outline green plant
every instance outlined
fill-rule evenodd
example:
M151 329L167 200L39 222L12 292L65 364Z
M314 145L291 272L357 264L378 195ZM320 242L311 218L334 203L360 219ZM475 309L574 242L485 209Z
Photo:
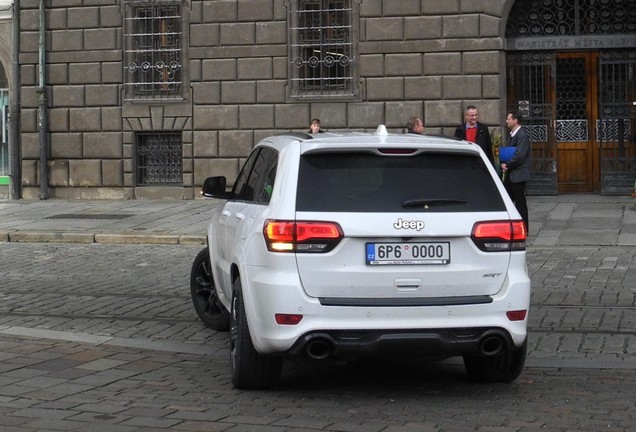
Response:
M492 141L494 157L496 164L499 164L499 147L501 146L502 142L502 137L501 133L495 131L492 135Z
M499 158L499 149L502 144L502 136L500 132L496 131L492 135L493 158L495 169L499 175L503 178L503 174L500 167L501 164Z

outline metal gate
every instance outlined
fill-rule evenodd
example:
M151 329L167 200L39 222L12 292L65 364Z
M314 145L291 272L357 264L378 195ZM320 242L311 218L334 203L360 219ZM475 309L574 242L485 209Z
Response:
M511 108L518 108L524 116L524 125L532 142L532 178L527 187L528 194L554 194L566 192L600 192L609 195L623 195L632 193L636 179L636 52L632 50L608 50L567 54L551 51L519 52L509 54L507 58L508 88L508 103Z
M517 108L524 117L523 124L532 144L532 177L526 188L527 194L557 194L557 164L555 132L554 127L555 106L553 98L555 59L555 52L538 51L536 52L524 52L511 54L507 57L508 67L508 103L511 108Z
M601 52L599 62L599 114L597 124L596 133L600 148L602 193L607 194L630 194L634 189L636 178L636 50L616 50L612 51Z
M554 194L562 192L600 192L604 194L632 194L636 177L636 0L520 0L513 3L506 26L507 74L507 101L510 108L519 108L527 118L526 127L532 139L533 175L527 189L530 194Z

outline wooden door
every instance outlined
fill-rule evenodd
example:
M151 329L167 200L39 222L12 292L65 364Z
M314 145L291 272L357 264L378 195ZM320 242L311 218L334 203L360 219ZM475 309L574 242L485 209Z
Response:
M599 157L595 143L595 127L597 116L597 54L590 52L579 53L557 53L554 94L555 105L555 129L557 153L558 193L575 193L596 192L600 190Z

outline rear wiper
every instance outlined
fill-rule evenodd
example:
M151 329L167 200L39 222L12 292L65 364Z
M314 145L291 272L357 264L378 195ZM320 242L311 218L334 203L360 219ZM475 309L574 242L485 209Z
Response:
M402 203L402 207L423 207L425 208L441 206L460 205L467 205L469 201L450 199L415 199L413 200L407 200Z

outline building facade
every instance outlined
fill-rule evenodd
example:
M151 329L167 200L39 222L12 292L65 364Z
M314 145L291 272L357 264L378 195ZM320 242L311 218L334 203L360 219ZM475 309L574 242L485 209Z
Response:
M631 195L636 177L636 0L95 0L15 0L14 13L19 13L19 77L6 75L19 89L19 143L13 143L20 172L7 176L19 185L19 196L94 199L195 198L206 176L226 175L231 184L250 148L264 136L290 131L307 131L312 118L319 118L326 130L373 130L382 123L391 131L402 133L410 116L423 117L427 133L452 136L466 105L478 105L482 121L503 137L507 109L520 108L533 142L533 179L527 191L536 194L583 192ZM0 49L0 60L6 72L11 67L11 50Z

